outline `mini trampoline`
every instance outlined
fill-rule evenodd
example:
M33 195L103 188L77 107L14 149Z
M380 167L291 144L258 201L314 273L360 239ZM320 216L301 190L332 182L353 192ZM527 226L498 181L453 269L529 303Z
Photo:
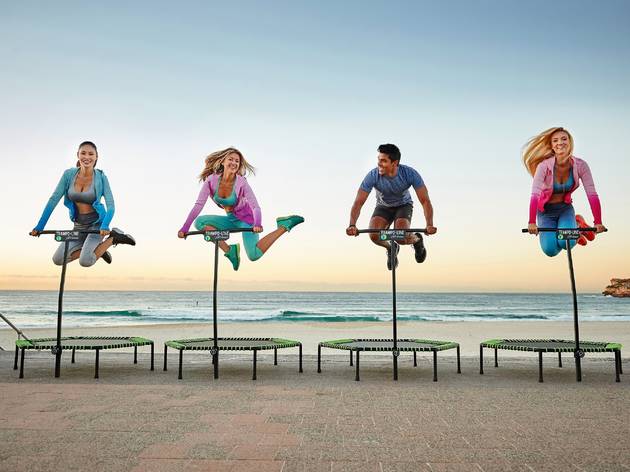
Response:
M63 350L72 350L72 355L71 362L75 364L75 350L95 350L95 374L94 378L99 378L99 354L101 350L125 348L134 347L134 364L137 364L137 348L140 346L150 345L151 353L150 370L154 371L154 341L140 337L127 337L105 336L100 337L84 336L74 336L76 337L46 338L32 339L28 340L24 339L17 340L15 352L14 370L18 369L18 352L21 351L20 362L20 369L19 378L23 378L25 350L50 350L57 358L61 358L61 352L58 352L58 345Z
M486 341L480 343L480 374L484 374L483 367L483 348L494 349L494 367L498 367L498 349L522 351L538 352L539 362L539 382L543 382L543 353L558 353L558 361L559 367L562 367L562 352L572 352L576 358L582 358L586 352L594 353L613 352L615 359L615 378L616 382L620 382L620 374L622 374L621 349L623 345L616 343L597 342L587 341L580 341L578 349L575 341L549 339L495 339Z
M356 352L356 357L355 380L360 381L359 369L360 359L359 355L361 351L372 352L379 352L383 351L392 352L394 357L398 357L401 352L413 352L414 360L414 367L417 367L417 352L433 352L433 381L437 381L437 352L450 349L456 349L457 353L457 373L461 373L460 362L460 347L458 343L446 341L440 341L420 339L398 339L394 349L394 339L342 339L338 340L324 341L318 344L318 367L317 372L321 374L321 348L324 347L335 349L350 350L350 365L353 366L353 352Z
M178 379L182 379L183 352L187 350L194 351L211 351L214 366L218 367L215 362L215 355L218 362L218 351L252 351L253 353L253 373L252 380L256 380L257 376L257 352L260 350L274 350L274 365L277 365L277 350L286 348L299 347L299 372L303 373L302 364L302 344L296 341L279 338L217 338L216 343L218 349L215 353L215 338L199 338L197 339L173 340L165 342L164 347L164 365L163 370L167 372L167 349L170 347L179 350L179 368Z

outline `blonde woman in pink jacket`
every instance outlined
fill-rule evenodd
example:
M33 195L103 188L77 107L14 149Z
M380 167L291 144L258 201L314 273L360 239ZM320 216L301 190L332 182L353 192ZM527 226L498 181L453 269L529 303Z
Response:
M197 230L251 228L253 232L242 232L246 254L251 261L259 260L279 237L288 232L294 227L304 222L304 217L297 215L292 215L276 218L277 228L261 239L258 234L263 231L261 209L254 194L245 177L246 172L253 173L254 169L247 161L238 149L230 147L210 154L205 160L205 166L199 178L203 184L196 202L178 233L178 237L184 238L193 222ZM218 245L232 264L234 270L238 270L240 263L240 244L229 245L221 240ZM225 215L199 215L209 197L220 208L225 211Z
M585 161L573 155L573 139L570 133L562 127L553 127L532 138L526 145L522 156L523 162L529 172L533 176L532 193L530 201L528 230L530 234L538 234L538 227L551 228L563 228L590 227L581 215L576 215L572 203L571 195L579 186L580 180L584 186L593 217L593 225L599 233L607 230L602 223L600 202L589 167ZM539 235L541 248L546 255L553 257L566 247L566 242L558 240L555 232L544 232ZM583 234L577 242L583 246L588 240L593 240L595 234L587 232Z

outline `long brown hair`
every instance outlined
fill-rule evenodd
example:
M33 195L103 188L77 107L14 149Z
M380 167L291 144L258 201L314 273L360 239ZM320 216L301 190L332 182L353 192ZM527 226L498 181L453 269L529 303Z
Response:
M199 176L199 181L204 181L212 174L221 174L223 171L223 162L228 155L234 153L240 157L239 167L236 173L242 176L245 176L247 172L254 174L256 169L248 163L241 152L237 149L233 147L228 147L228 148L214 152L209 155L205 158L205 166L200 175Z
M548 158L554 156L554 153L551 146L551 138L553 134L560 131L565 132L569 138L569 155L572 155L574 143L571 135L564 127L552 127L531 138L526 144L522 156L522 160L529 173L533 176L539 163Z

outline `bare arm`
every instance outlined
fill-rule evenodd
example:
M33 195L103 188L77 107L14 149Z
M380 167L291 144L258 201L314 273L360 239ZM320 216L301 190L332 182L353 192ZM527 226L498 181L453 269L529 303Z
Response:
M426 224L427 234L433 234L437 232L437 228L433 226L433 209L431 201L429 197L428 192L426 185L423 185L422 187L415 189L417 197L423 208Z
M362 207L366 201L368 197L369 193L359 188L350 212L350 222L346 232L349 235L358 235L356 227L356 221L358 220Z

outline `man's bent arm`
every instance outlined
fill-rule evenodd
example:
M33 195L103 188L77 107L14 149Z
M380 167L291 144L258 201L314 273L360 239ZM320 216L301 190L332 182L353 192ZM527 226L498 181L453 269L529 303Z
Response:
M361 189L359 189L357 193L356 197L351 209L349 226L354 226L359 217L362 207L366 201L369 195L369 193Z
M426 227L433 226L433 209L431 201L429 197L428 192L426 185L423 185L422 187L415 189L418 198L423 208L426 223Z

